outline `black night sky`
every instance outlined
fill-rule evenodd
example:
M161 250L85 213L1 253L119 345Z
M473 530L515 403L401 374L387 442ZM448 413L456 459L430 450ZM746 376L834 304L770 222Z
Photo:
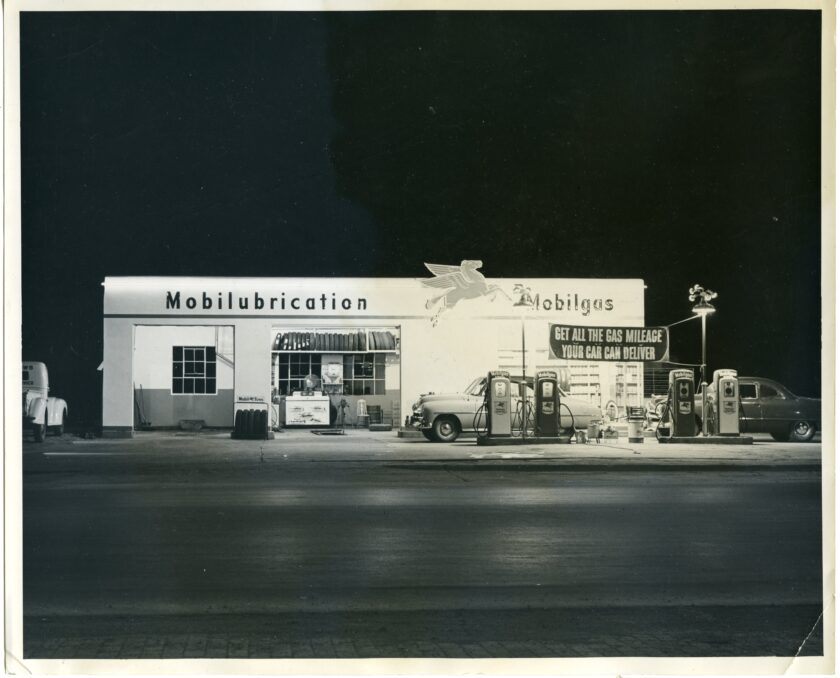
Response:
M463 258L482 259L487 277L629 277L645 279L647 324L669 324L691 315L686 291L696 282L720 293L709 324L709 371L722 367L777 379L801 395L820 395L820 13L805 11L691 12L23 13L21 20L23 354L49 363L53 392L67 399L75 420L98 421L101 411L102 281L106 275L426 276L423 261L458 264ZM699 363L701 327L695 320L673 328L671 359Z

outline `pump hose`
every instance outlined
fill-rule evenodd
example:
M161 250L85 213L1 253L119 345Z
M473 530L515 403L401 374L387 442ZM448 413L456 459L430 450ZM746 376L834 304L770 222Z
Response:
M520 424L520 432L524 430L527 436L529 419L529 404L527 399L518 401L515 415L513 420L514 428L518 417ZM533 424L531 428L533 436ZM531 421L532 425L533 421Z
M535 436L535 428L536 424L535 413L535 407L533 407L526 397L523 401L523 403L525 414L525 431L527 436L530 429L530 436Z
M477 410L473 420L473 427L476 432L477 437L486 438L489 434L489 417L485 415L485 425L483 430L478 428L478 423L482 411L487 411L487 401L484 400L480 408Z
M670 386L669 388L666 400L666 405L660 418L659 423L660 424L665 421L666 417L671 411L671 399L672 389ZM657 441L658 441L664 436L661 436L659 431L660 427L658 424L654 430ZM666 437L670 439L673 435L673 426L670 431L672 432Z
M558 431L562 430L562 419L559 406L565 407L569 414L571 419L571 425L572 435L574 435L575 427L575 419L573 414L571 410L567 404L558 399L558 410L557 414L558 426L557 425Z

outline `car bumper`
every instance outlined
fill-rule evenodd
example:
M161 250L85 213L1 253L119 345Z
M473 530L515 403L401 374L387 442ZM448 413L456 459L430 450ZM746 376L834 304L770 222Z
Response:
M422 414L418 413L413 413L410 419L410 426L418 430L428 430L432 428L428 421L424 418Z

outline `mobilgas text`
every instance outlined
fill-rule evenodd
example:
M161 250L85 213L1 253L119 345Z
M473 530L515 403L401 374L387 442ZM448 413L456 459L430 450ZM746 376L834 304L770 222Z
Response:
M538 293L532 297L532 306L535 310L580 312L583 316L587 316L594 311L612 311L614 308L614 301L610 298L597 298L581 297L576 293L563 295L559 294L555 294L553 298L547 296L541 299L540 294Z

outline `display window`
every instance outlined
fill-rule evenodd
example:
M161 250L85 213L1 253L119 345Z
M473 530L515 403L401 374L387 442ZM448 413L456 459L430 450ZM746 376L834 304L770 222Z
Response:
M309 374L321 375L321 354L309 353L281 353L276 356L276 377L275 381L278 395L290 395L296 391L304 391L304 378Z
M381 353L369 353L365 354L344 355L344 368L343 391L344 395L385 395L385 355Z

